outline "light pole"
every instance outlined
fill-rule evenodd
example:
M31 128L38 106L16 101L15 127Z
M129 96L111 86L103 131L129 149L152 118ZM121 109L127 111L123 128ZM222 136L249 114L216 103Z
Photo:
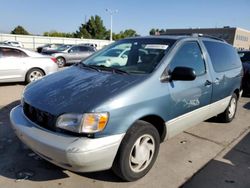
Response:
M110 15L110 41L112 41L112 30L113 18L113 14L118 12L118 10L116 10L106 9L106 13L107 11Z

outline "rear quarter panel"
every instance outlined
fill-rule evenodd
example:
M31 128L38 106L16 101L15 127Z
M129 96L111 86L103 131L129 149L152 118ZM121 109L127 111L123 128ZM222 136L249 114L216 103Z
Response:
M25 63L26 70L25 74L30 70L33 68L38 68L42 70L45 74L45 75L50 74L57 71L58 69L58 68L57 64L53 62L50 58L46 57L32 57L28 59Z

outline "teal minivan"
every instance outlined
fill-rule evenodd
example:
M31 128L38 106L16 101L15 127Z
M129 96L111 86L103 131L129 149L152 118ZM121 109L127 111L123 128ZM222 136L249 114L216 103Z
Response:
M21 104L11 110L10 117L14 131L21 140L36 153L46 160L71 171L84 172L100 171L112 168L115 173L125 181L134 181L146 175L156 160L161 142L170 138L184 130L214 116L218 116L224 122L231 122L236 115L237 102L241 94L242 66L239 56L232 46L219 39L197 35L190 36L155 36L130 38L118 41L95 53L83 61L64 70L45 77L27 86L24 91Z

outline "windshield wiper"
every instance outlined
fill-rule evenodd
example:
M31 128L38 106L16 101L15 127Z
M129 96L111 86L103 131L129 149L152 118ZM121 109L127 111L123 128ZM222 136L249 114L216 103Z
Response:
M107 71L111 71L113 73L123 74L127 74L128 76L129 73L123 70L117 68L104 66L105 65L94 65L92 66L97 67L102 70Z
M81 66L81 67L90 69L100 72L100 68L99 70L98 67L91 65L87 65L83 63L78 63L74 64L77 66Z

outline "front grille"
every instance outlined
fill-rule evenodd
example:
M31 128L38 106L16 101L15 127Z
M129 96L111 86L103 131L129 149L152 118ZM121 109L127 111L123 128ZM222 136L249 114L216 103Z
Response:
M49 113L38 109L32 106L27 103L24 102L23 107L24 114L25 114L27 118L41 127L54 131L56 130L55 124L56 122L56 116L53 115Z

